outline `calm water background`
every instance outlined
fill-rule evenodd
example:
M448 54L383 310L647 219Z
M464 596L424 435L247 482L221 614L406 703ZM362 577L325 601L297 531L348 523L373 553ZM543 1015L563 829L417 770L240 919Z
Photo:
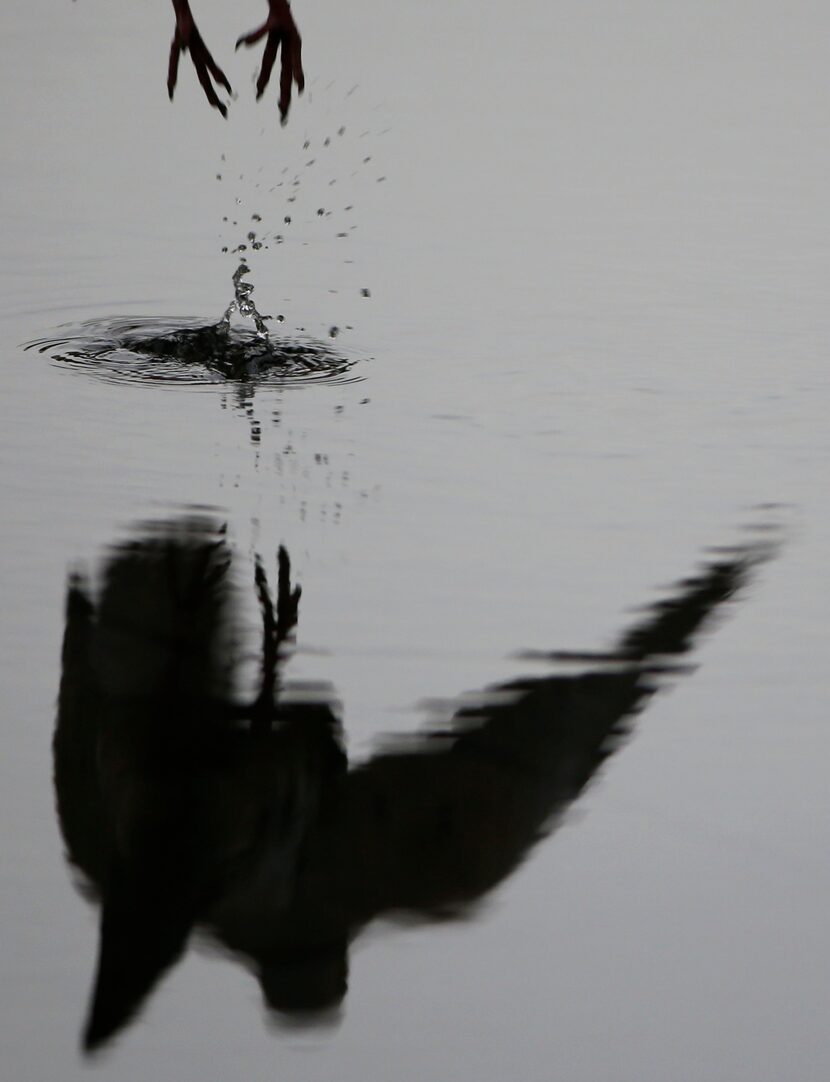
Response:
M745 529L772 522L786 541L694 656L701 668L649 705L632 740L561 828L499 892L474 923L367 935L353 948L349 997L338 1029L285 1034L267 1027L251 976L204 951L192 951L97 1070L113 1077L340 1079L825 1080L830 1064L827 909L830 901L826 623L828 580L830 149L825 7L816 3L412 4L297 4L310 86L281 131L273 95L253 104L254 56L230 53L235 37L258 22L263 4L195 4L202 32L240 94L226 123L207 107L186 59L173 107L163 87L172 16L167 4L29 2L0 12L3 90L0 369L3 751L0 763L3 1077L62 1081L86 1072L76 1047L95 957L96 914L74 891L53 811L50 750L68 568L93 563L136 522L197 504L220 508L240 553L270 555L284 542L304 590L292 677L332 681L341 697L352 759L367 755L379 734L422 726L424 698L447 698L527 670L510 655L522 648L602 648L667 584L691 571L707 546L740 541ZM68 322L118 316L218 317L230 299L235 247L251 227L285 236L250 260L259 306L322 339L335 324L360 381L279 388L164 386L70 370L20 346Z

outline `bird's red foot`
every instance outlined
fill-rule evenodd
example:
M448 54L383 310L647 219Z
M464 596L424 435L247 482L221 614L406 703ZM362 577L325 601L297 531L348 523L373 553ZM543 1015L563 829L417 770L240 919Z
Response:
M258 101L268 84L278 51L282 47L279 106L282 122L285 123L291 100L292 84L296 83L299 94L304 90L304 76L301 59L301 39L291 13L288 0L269 0L269 16L263 25L238 39L236 48L243 44L247 46L253 45L267 35L260 73L256 85Z
M176 14L176 27L170 51L167 86L170 99L172 100L177 79L179 58L183 52L189 51L199 81L210 104L220 112L223 117L227 117L227 107L220 101L212 80L224 87L229 94L233 92L226 77L214 60L206 46L196 26L189 8L188 0L173 0L174 9Z

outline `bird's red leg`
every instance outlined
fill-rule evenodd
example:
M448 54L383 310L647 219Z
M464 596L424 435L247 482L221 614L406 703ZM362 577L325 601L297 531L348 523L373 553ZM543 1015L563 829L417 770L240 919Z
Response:
M257 98L261 97L269 81L278 50L282 49L279 108L284 123L290 106L292 86L295 82L299 93L304 90L304 76L301 58L301 39L292 15L288 0L269 0L269 14L266 22L253 31L240 37L236 44L236 48L243 44L247 46L253 45L267 35L267 40L260 72L257 82Z
M232 94L231 87L223 72L216 63L206 46L196 26L187 0L172 0L176 19L176 26L170 52L168 72L168 93L171 101L177 80L179 57L184 51L189 51L199 81L210 104L221 112L223 117L227 116L227 108L219 99L211 78Z

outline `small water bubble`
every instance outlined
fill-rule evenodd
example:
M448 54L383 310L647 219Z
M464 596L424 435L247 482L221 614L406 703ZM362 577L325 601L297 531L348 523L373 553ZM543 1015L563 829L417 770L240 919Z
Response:
M322 217L325 213L324 207L323 209L322 207L317 209L317 215Z
M334 325L329 328L328 334L330 338L334 339L338 336L340 332L340 328Z
M256 239L256 235L253 231L249 231L247 235L247 237L248 241L252 242Z
M309 148L310 146L310 141L306 140L303 145L303 149L305 150Z
M261 250L263 246L261 242L256 241L252 245L253 250L257 251Z
M345 232L340 232L336 234L337 238L346 238L349 234Z
M236 205L242 205L242 201L243 202L241 198L237 197L235 200Z
M217 173L216 175L216 179L217 181L221 181L222 179L222 175L221 173Z
M379 183L383 182L387 179L385 175L384 175L377 178L377 182Z
M290 224L292 220L290 216L285 216L284 219L284 223L286 224Z
M316 160L317 159L312 159L307 162L306 163L306 167L309 167L315 164Z
M324 139L323 146L328 147L329 146L331 141L329 136Z
M262 218L260 214L256 213L255 213L251 215L251 220L257 222L261 222Z
M346 211L350 211L353 209L353 205L349 204L351 205L347 205L344 209Z
M220 155L220 160L224 162L225 160L226 162L226 157L224 153Z
M368 164L371 160L371 156L368 156L363 159L363 164Z
M360 295L365 298L369 298L371 295L369 288L363 287L360 292Z
M223 253L227 253L229 250L228 246L224 246L221 248L221 252Z
M338 130L337 134L340 136L344 135L346 130L345 126L341 126Z
M284 323L285 320L283 315L279 314L276 318L276 322L279 323Z

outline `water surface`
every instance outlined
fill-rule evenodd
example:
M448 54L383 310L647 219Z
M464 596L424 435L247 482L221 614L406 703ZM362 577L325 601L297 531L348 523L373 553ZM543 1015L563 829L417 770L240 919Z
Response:
M4 747L0 801L3 829L3 1064L10 1078L73 1079L90 1069L79 1048L97 965L100 887L60 831L52 752L71 584L98 611L116 555L195 518L221 528L234 601L232 703L256 703L263 684L263 568L277 618L280 545L303 595L271 691L328 708L339 724L329 769L342 779L373 777L384 755L420 754L435 731L475 736L520 688L600 674L629 683L628 737L556 806L555 833L524 849L474 897L411 906L416 922L379 905L329 938L315 968L265 986L283 1006L288 990L328 990L327 1013L298 1028L271 1006L251 962L230 961L206 918L100 1057L100 1070L126 1081L159 1071L183 1078L361 1078L822 1080L827 1077L828 848L826 623L828 340L826 17L812 3L675 7L543 5L488 18L467 2L436 12L370 3L299 11L309 87L281 130L275 101L253 102L251 54L231 56L232 41L260 16L201 0L199 24L238 92L225 123L207 104L183 60L174 106L163 87L172 13L93 0L61 10L40 1L1 14L7 110L3 113L3 298L0 302ZM240 255L248 259L258 304L283 367L249 365L256 331L235 318L232 365L180 356L226 312ZM670 657L632 659L628 632L677 611L723 566L742 569ZM311 816L301 799L275 844L274 891ZM281 750L276 759L312 793L325 775ZM463 851L495 859L501 851L478 826ZM147 612L157 594L139 578L132 607ZM500 765L519 754L501 745L482 756ZM474 776L447 791L490 793ZM656 681L660 691L635 703L638 681Z

